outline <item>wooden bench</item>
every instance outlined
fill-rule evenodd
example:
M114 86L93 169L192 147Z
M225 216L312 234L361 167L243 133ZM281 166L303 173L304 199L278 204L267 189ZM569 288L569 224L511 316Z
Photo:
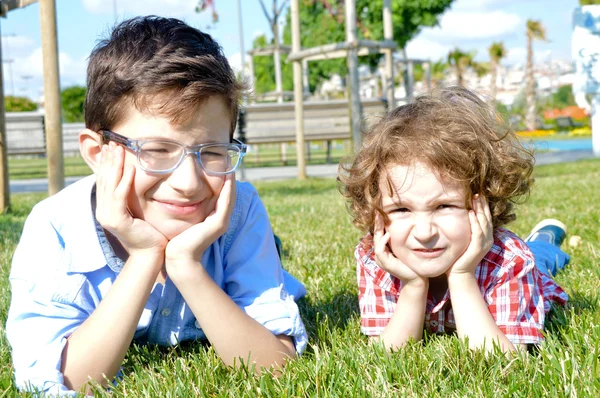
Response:
M6 114L6 124L7 132L6 136L7 144L7 151L8 155L43 155L46 151L44 124L44 118L43 114L36 112L12 112Z
M293 101L286 103L271 103L249 104L245 109L245 133L242 141L250 145L256 144L279 143L284 144L296 142L296 133L295 110ZM327 161L330 162L331 140L346 140L351 139L349 103L346 99L338 100L316 101L304 102L304 136L305 142L318 141L327 141ZM386 113L386 103L380 99L365 99L361 101L363 112L363 129ZM281 155L282 159L285 163L285 146ZM235 133L236 138L240 138L239 129ZM307 153L310 159L310 152Z

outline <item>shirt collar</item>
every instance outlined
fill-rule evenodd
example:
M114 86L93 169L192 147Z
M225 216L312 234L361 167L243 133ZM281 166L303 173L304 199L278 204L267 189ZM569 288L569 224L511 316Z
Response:
M123 262L115 254L107 239L103 229L96 219L92 205L96 192L96 180L95 175L90 175L66 188L56 197L65 201L64 205L68 212L63 233L66 251L71 256L66 271L74 273L83 273L92 272L108 265L111 270L118 272L123 268ZM69 249L69 245L76 246Z

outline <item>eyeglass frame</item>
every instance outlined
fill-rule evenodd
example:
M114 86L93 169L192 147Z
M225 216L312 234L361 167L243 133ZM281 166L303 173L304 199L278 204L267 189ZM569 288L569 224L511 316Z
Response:
M136 154L138 165L146 172L154 174L167 174L171 173L179 167L183 161L188 155L193 154L203 171L210 175L215 175L222 176L234 173L242 162L247 150L247 145L233 137L231 143L212 143L193 145L185 145L176 141L167 139L149 139L137 140L129 138L108 129L100 129L98 132L105 141L111 141L122 145ZM178 145L183 149L184 153L173 167L160 171L150 170L143 166L140 160L141 146L148 141L166 142ZM223 146L226 145L233 146L239 149L239 158L236 165L230 171L224 172L216 172L207 170L203 164L200 157L200 151L204 148L214 146Z

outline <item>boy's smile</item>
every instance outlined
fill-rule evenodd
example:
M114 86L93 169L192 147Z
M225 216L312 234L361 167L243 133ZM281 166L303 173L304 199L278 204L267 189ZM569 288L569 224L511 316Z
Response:
M446 179L442 180L424 164L417 162L412 166L398 165L387 169L389 175L381 177L380 188L382 195L382 206L391 221L385 228L391 235L389 245L392 252L403 263L420 276L431 278L444 274L466 250L470 242L471 234L468 212L465 206L466 191L462 185ZM387 176L389 176L392 192L387 182Z
M126 151L125 164L133 164L137 168L132 188L128 196L128 207L133 216L147 221L167 238L171 239L191 226L201 222L213 211L224 181L224 177L207 174L198 163L197 159L191 155L187 156L175 170L167 174L154 174L143 171L138 165L136 155L130 151ZM177 141L187 145L194 145L214 142L227 144L230 140L230 112L224 100L218 96L213 96L204 102L197 110L191 121L183 126L173 126L168 119L148 112L142 113L130 105L125 121L114 127L114 131L132 139L157 138L165 138Z

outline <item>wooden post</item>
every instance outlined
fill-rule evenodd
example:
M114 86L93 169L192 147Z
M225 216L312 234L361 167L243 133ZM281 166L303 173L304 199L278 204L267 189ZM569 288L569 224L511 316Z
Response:
M360 149L362 142L362 137L360 129L360 124L362 117L362 112L360 100L359 89L358 62L358 49L354 46L348 50L347 62L350 90L350 124L351 134L355 150ZM345 0L346 36L346 41L350 44L357 43L356 26L356 11L355 0Z
M281 68L280 45L278 18L277 1L275 0L273 2L273 18L272 29L274 37L274 42L275 46L274 51L275 75L275 81L277 102L282 104L283 100L282 75Z
M394 86L393 63L393 49L385 49L385 58L386 78L385 94L388 104L388 111L395 108ZM391 0L384 0L383 16L384 30L384 39L392 41L393 39L393 34L392 13Z
M424 64L426 68L426 76L427 90L430 91L431 91L432 87L432 83L431 74L432 65L430 61L424 63Z
M7 135L6 130L5 104L3 82L3 68L0 68L0 213L4 213L10 206L10 190L8 168ZM0 66L2 65L2 61L1 40L0 41Z
M303 74L303 91L305 96L308 97L310 96L310 85L309 80L308 61L305 59L302 60Z
M64 168L63 157L61 108L59 74L55 0L39 0L41 35L43 58L45 123L48 170L48 194L52 195L64 188Z
M304 155L304 140L303 87L303 83L302 60L299 59L294 61L293 70L294 68L294 96L295 108L296 130L296 143L298 175L298 179L303 180L307 178L306 171L306 165ZM297 52L301 50L300 24L299 15L298 0L292 0L290 7L292 30L292 52Z

